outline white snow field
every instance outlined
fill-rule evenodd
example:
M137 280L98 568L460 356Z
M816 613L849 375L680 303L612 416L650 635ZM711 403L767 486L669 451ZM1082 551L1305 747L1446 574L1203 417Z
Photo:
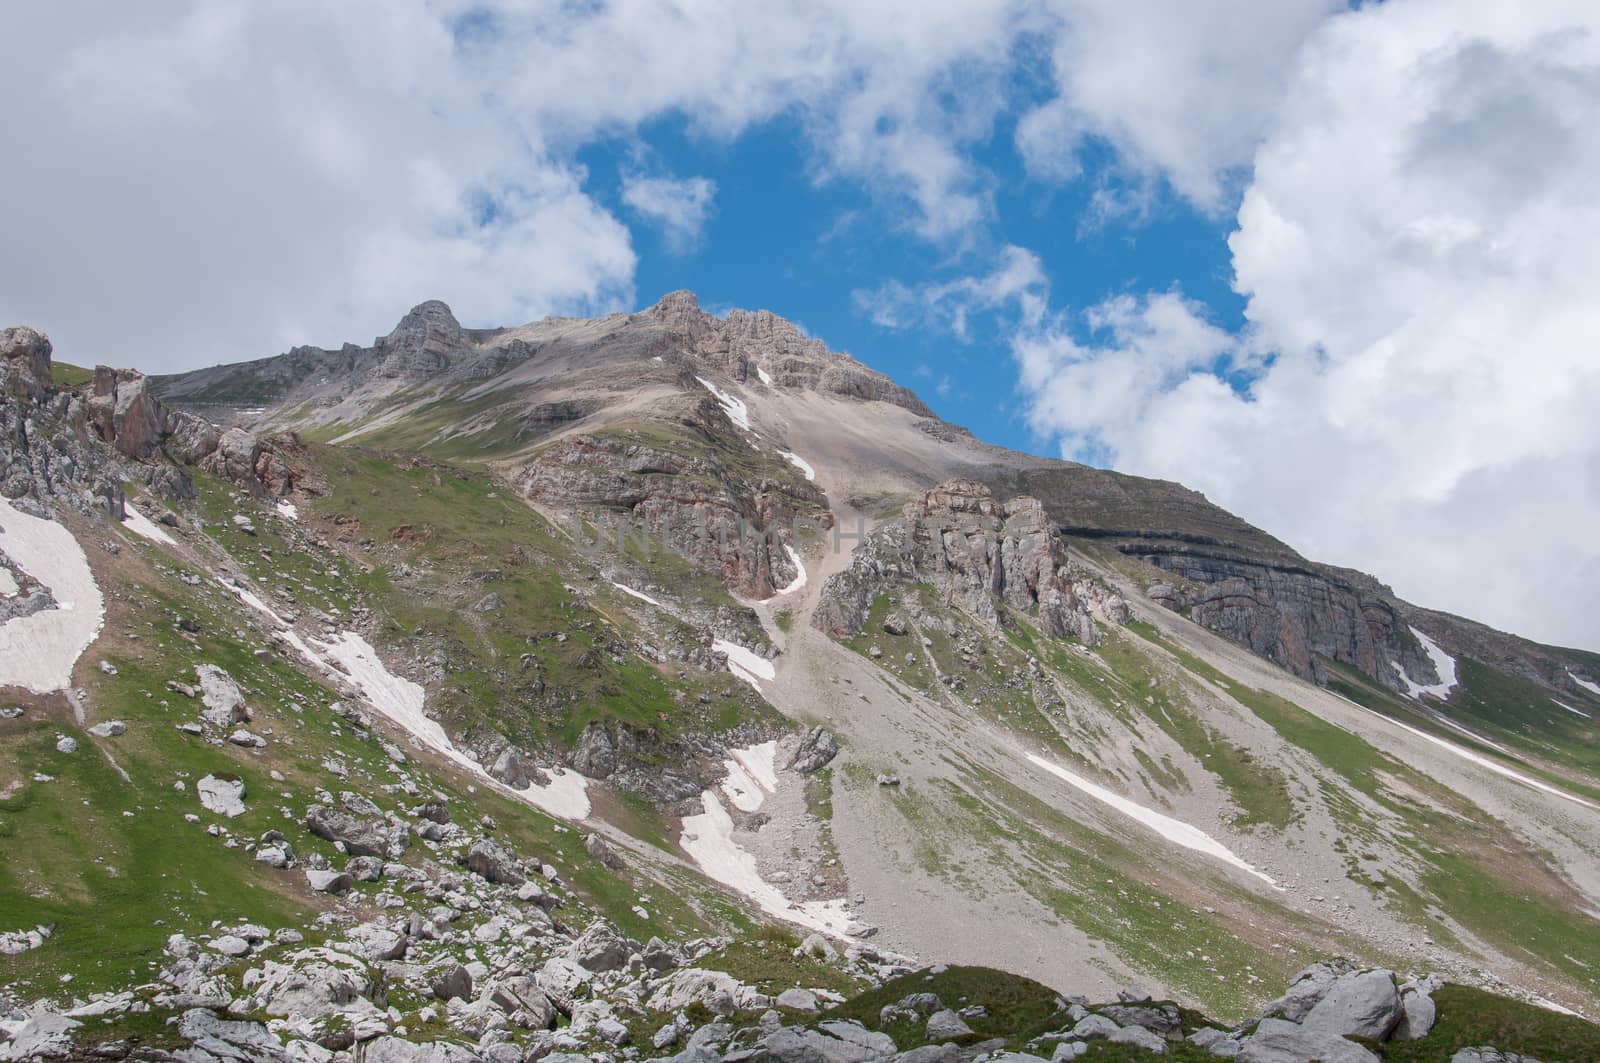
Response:
M775 763L776 741L771 741L750 747L729 750L729 757L723 762L728 774L721 786L723 793L735 807L745 812L755 812L764 804L766 797L776 792L778 785Z
M801 471L808 481L815 481L816 477L814 468L804 459L792 452L780 450L780 455Z
M1426 694L1442 700L1447 698L1450 692L1457 684L1456 661L1446 653L1424 633L1412 626L1411 631L1421 644L1428 655L1440 680L1437 684L1424 685L1414 682L1398 662L1390 662L1406 686L1408 695L1414 699L1419 699Z
M662 603L649 595L620 583L613 581L608 581L614 587L633 597L659 608L662 607Z
M6 568L0 568L0 597L14 597L19 593L20 588L12 572Z
M774 381L770 374L765 369L758 366L756 369L759 379L768 386L773 386Z
M177 545L176 541L167 531L134 508L126 507L123 525L129 530L146 539L160 544Z
M1086 779L1051 761L1033 754L1027 754L1028 760L1094 798L1151 829L1170 842L1212 857L1254 876L1277 888L1275 880L1246 862L1220 843L1194 826L1151 810Z
M724 653L728 659L728 667L730 672L759 691L762 678L771 682L775 677L775 667L772 662L737 644L717 638L712 645L713 650Z
M1568 670L1567 674L1578 686L1600 697L1600 686L1588 680L1581 678L1574 673Z
M751 426L747 404L740 399L722 391L714 384L705 378L696 376L696 380L716 398L731 421L739 428L749 431Z
M100 632L104 618L104 602L82 548L69 530L59 523L31 516L15 508L9 500L0 498L0 547L17 568L50 589L56 607L6 621L0 628L0 686L19 686L38 694L69 688L76 662Z
M852 920L843 900L800 902L790 902L778 887L761 878L755 856L738 845L733 835L735 825L714 791L708 790L702 793L703 814L683 818L680 844L707 876L742 893L769 914L821 932L843 938Z

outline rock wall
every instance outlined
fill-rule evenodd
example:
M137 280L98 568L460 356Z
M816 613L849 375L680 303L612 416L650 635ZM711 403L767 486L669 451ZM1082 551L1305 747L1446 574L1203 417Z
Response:
M812 623L836 638L854 634L863 629L873 601L892 583L931 582L952 602L979 620L998 626L1002 623L1001 606L1037 616L1044 633L1052 637L1074 636L1093 645L1100 640L1086 598L1076 590L1065 544L1039 502L1026 496L998 502L984 484L969 480L948 481L907 505L901 518L881 526L853 554L850 566L827 580Z

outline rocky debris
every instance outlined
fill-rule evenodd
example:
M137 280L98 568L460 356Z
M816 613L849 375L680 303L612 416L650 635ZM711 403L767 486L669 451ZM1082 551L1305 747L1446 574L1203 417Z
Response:
M789 768L798 772L809 774L820 770L831 762L839 751L837 740L829 730L820 726L814 726L802 738L788 764Z
M303 824L315 835L343 846L345 851L353 856L374 856L398 859L408 847L408 829L404 823L372 818L362 818L326 805L318 804L308 809Z
M41 1010L28 1013L0 1044L0 1060L30 1063L37 1060L70 1059L75 1056L72 1032L81 1025L78 1021L63 1015Z
M1065 542L1037 499L1025 496L997 502L986 485L973 480L955 480L943 484L907 505L899 519L881 524L851 556L850 566L826 580L812 624L834 637L850 637L863 631L872 603L891 586L921 581L933 583L944 597L977 618L998 628L1004 622L1002 609L1008 608L1035 616L1046 636L1072 636L1092 646L1101 639L1086 600L1080 600Z
M232 818L242 815L246 811L243 801L245 794L245 786L242 780L231 776L208 775L197 782L195 788L198 799L204 808L216 814Z
M54 928L53 924L40 924L33 928L0 933L0 955L16 955L40 947L52 935Z
M88 732L91 736L102 738L119 737L125 734L127 729L125 723L120 720L109 720L88 728Z
M489 775L513 789L527 789L536 782L543 783L548 781L548 777L535 766L531 758L523 751L512 745L507 745L497 756L488 770Z
M515 857L492 840L485 838L473 844L463 861L468 870L492 883L518 885L526 881L526 877L522 872Z
M612 845L599 833L590 833L585 837L584 844L585 851L604 866L613 870L620 870L624 865L622 858Z
M346 892L354 887L355 880L349 873L330 869L306 868L305 872L309 887L315 892L332 893L336 894Z
M201 698L204 706L200 716L207 723L222 730L249 721L249 715L242 693L237 684L228 673L215 665L203 664L196 667Z

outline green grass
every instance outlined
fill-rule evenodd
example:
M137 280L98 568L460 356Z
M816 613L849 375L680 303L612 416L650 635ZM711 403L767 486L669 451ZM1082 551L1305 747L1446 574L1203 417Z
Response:
M74 388L87 383L93 379L93 370L57 360L53 360L51 364L52 372L52 385L57 388Z
M984 967L950 966L939 973L923 970L898 977L829 1009L822 1018L852 1020L889 1034L903 1052L928 1043L922 1023L897 1021L885 1026L879 1021L881 1009L914 993L932 992L948 1007L959 1009L971 1004L981 1004L989 1010L986 1017L967 1020L975 1033L964 1041L973 1043L991 1038L1003 1038L1011 1048L1019 1048L1032 1038L1061 1027L1066 1021L1065 1013L1057 1010L1057 992L1024 976Z
M1414 1042L1387 1044L1382 1055L1386 1063L1432 1063L1447 1060L1461 1048L1488 1045L1550 1063L1594 1063L1600 1059L1600 1025L1469 987L1450 984L1433 994L1438 1010L1437 1024L1427 1037Z

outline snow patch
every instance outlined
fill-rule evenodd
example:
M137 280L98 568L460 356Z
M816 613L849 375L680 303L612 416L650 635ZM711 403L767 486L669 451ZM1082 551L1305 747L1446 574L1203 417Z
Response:
M6 568L0 568L0 597L14 597L19 593L20 588L12 572Z
M176 541L169 533L136 509L127 506L122 524L129 530L146 539L160 544L177 545Z
M1430 685L1422 685L1413 681L1398 662L1390 662L1396 671L1407 688L1408 696L1416 700L1427 694L1444 701L1451 690L1457 685L1456 662L1425 634L1415 627L1410 627L1411 632L1419 640L1430 659L1441 682Z
M731 421L740 428L747 431L751 429L748 407L745 402L721 390L707 379L697 376L696 380L714 395Z
M276 510L279 515L286 519L296 521L299 519L297 505L286 501L279 501L276 506Z
M1463 759L1527 786L1591 809L1600 810L1600 806L1511 769L1453 743L1388 717L1382 717L1396 726Z
M733 835L734 826L730 816L714 792L707 789L701 795L703 814L683 818L680 844L707 876L742 893L767 913L811 929L843 937L852 921L843 900L791 902L778 887L761 878L755 856L738 845Z
M770 374L765 369L758 366L756 369L758 376L762 383L770 387L774 385L774 381Z
M802 560L794 548L785 543L784 550L796 568L797 574L789 584L776 590L774 597L790 594L804 587L807 582L807 572Z
M1581 678L1568 669L1567 673L1570 679L1580 687L1600 697L1600 685L1588 680Z
M614 581L609 581L611 585L629 595L657 607L663 607L661 602L646 594L630 587Z
M1035 754L1027 754L1028 760L1085 793L1155 831L1168 841L1212 857L1250 874L1277 888L1276 882L1196 827L1146 808Z
M287 621L274 610L262 599L244 586L234 583L218 581L220 585L238 597L240 601L268 617L280 626L287 626Z
M780 455L800 470L808 481L814 481L816 477L814 468L804 459L792 452L779 450Z
M737 644L721 639L713 640L712 647L714 651L721 652L727 656L729 671L738 678L760 691L759 681L763 679L770 681L775 678L775 667L772 662Z
M15 508L9 500L0 498L0 547L16 567L50 589L57 607L6 621L0 628L0 686L20 686L38 694L68 688L76 661L99 634L104 618L104 602L82 549L70 531L59 523L34 517Z
M1569 712L1588 719L1594 718L1589 713L1578 709L1555 699L1551 699L1557 706Z
M745 748L729 750L729 758L723 761L728 777L721 785L722 791L737 808L745 812L754 812L760 808L768 795L776 792L778 785L775 763L776 741L771 741Z

